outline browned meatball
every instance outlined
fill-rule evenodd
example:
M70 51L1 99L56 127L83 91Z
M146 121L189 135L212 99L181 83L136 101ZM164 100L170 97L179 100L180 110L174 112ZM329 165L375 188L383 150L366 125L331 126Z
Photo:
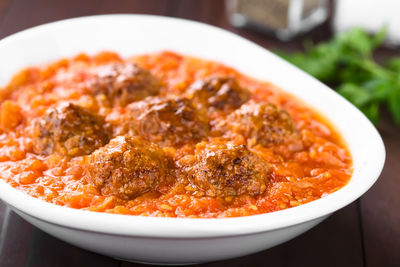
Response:
M87 182L99 189L102 195L107 196L113 195L123 199L131 199L149 191L158 190L159 186L166 183L172 179L168 174L171 167L170 161L161 148L138 137L128 137L120 136L111 140L109 144L97 150L87 157L87 169L86 178Z
M33 132L33 148L35 153L47 155L54 153L71 156L80 156L88 154L107 143L109 139L107 132L104 127L104 122L102 118L83 107L70 103L65 103L53 108L49 109L45 115L40 118L34 123Z
M188 143L198 142L206 137L208 132L208 122L207 117L193 107L190 101L184 98L172 99L164 99L156 97L151 97L139 102L133 103L126 107L128 109L123 118L121 127L116 127L117 134L121 134L140 135L145 139L163 146L181 146Z
M229 112L240 107L244 103L250 99L250 93L239 85L234 78L228 77L211 77L196 82L192 85L190 87L187 94L189 99L193 101L197 107L209 109L211 111L215 110Z
M287 145L290 150L298 150L302 148L301 137L291 116L284 110L280 109L275 105L267 103L258 103L251 101L240 108L228 116L225 122L222 123L222 130L229 130L232 132L242 134L248 141L248 143L252 145L257 144L267 147L274 145Z
M91 92L97 95L104 95L108 104L116 106L124 106L131 102L141 100L148 96L156 95L159 91L160 87L160 83L149 71L138 66L132 63L113 63L95 68L92 72L95 74L95 79L90 81L88 87Z
M194 187L204 191L207 196L218 197L223 197L236 196L244 194L255 196L263 193L269 180L269 168L266 162L255 154L251 152L243 145L236 145L232 143L224 141L215 141L211 143L202 143L197 146L195 154L192 158L192 160L188 160L186 169L189 181L193 184Z

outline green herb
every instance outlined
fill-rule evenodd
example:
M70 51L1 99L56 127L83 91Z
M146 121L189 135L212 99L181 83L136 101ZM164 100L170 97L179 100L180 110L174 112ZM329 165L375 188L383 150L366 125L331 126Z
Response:
M386 29L382 29L379 33L374 36L370 36L363 29L356 28L347 32L338 35L328 42L315 45L309 43L305 43L305 53L284 53L278 52L279 55L307 72L321 81L330 85L334 85L340 94L349 100L362 111L374 123L379 122L379 110L382 105L386 105L396 123L400 125L400 58L394 58L381 65L375 62L373 58L373 52L382 42L386 35Z

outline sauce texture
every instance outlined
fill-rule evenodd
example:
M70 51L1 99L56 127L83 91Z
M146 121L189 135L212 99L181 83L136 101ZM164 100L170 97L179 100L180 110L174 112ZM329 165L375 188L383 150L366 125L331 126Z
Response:
M0 90L0 177L17 189L42 200L62 206L99 212L148 216L206 218L237 217L272 212L297 206L321 198L338 190L347 184L352 174L352 161L350 153L333 127L315 111L300 101L269 83L255 80L219 63L167 52L141 55L125 59L112 52L104 52L91 56L83 54L42 66L24 69L13 77L9 84Z

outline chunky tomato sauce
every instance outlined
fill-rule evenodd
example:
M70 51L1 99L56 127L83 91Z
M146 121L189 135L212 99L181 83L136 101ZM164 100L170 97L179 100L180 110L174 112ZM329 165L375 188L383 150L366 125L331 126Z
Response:
M335 129L314 110L269 83L257 81L221 64L168 52L142 55L124 59L112 52L103 52L93 56L83 54L47 65L27 68L15 75L9 84L0 91L0 177L19 190L39 199L62 206L100 212L149 216L212 218L244 216L271 212L297 206L331 194L347 184L352 174L352 158Z

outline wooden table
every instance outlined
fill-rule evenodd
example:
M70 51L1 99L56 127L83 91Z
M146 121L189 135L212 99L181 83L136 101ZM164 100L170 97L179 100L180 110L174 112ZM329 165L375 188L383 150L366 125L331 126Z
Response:
M386 165L380 179L369 192L360 199L341 210L313 229L293 240L263 252L241 258L206 264L205 266L366 266L400 266L400 132L400 128L392 124L387 118L378 127L386 145L387 153ZM154 0L150 1L124 0L67 0L63 1L51 0L0 0L0 38L33 26L44 23L72 17L110 13L138 13L164 15L201 21L227 29L245 37L269 49L297 50L301 48L301 37L289 43L282 43L270 37L251 31L233 29L229 24L225 15L224 2L220 0ZM39 266L141 266L137 264L123 262L92 253L67 244L50 236L26 222L0 202L0 266ZM326 23L308 34L307 37L316 41L325 40L331 36L330 26ZM378 57L399 54L399 50L385 50L379 52Z

